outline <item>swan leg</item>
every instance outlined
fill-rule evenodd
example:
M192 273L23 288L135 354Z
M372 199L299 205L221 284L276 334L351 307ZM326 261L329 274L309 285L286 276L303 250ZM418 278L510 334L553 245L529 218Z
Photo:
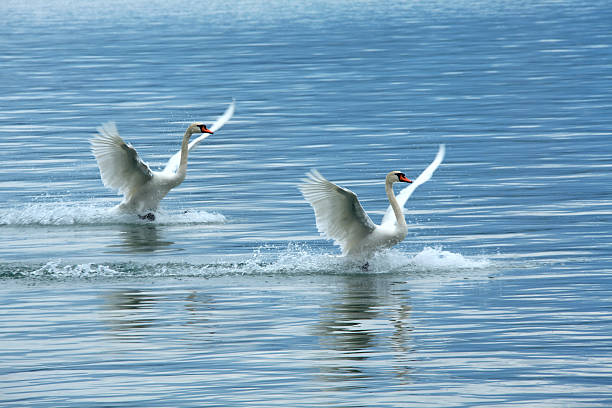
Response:
M154 221L155 221L155 215L152 213L148 213L145 215L138 215L139 218L143 220Z
M367 262L361 266L361 270L364 271L368 271L369 269L369 262Z

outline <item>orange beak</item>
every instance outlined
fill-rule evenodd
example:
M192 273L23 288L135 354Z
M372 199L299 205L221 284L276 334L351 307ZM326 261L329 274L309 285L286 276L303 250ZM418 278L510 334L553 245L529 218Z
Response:
M413 182L409 179L404 176L406 175L401 174L402 175L399 175L398 179L400 180L398 181L404 182L411 183Z
M202 133L206 133L213 134L213 132L211 130L207 129L205 125L200 125L197 127L199 127Z

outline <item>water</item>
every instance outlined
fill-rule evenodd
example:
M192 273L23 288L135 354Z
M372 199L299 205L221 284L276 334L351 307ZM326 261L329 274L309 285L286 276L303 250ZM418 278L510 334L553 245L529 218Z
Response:
M407 2L315 1L297 4L285 1L161 2L98 0L91 2L2 2L0 108L0 400L3 406L54 407L62 406L469 407L479 406L604 407L612 405L611 207L612 9L608 2L546 1ZM356 192L376 223L387 207L382 180L389 170L401 170L414 179L432 160L440 143L447 144L447 158L429 182L418 188L407 204L408 236L399 246L372 259L369 272L338 257L339 250L317 234L311 209L302 199L295 185L311 167ZM109 212L120 198L103 187L87 141L101 123L114 119L121 133L155 169L177 151L186 125L194 120L214 121L234 98L237 105L235 117L191 154L187 180L165 198L153 224Z

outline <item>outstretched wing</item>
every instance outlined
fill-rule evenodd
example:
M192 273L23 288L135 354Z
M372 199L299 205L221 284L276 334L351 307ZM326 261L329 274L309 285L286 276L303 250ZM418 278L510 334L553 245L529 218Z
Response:
M222 116L217 119L209 129L214 132L223 127L225 123L229 121L233 115L235 110L235 100L232 100L230 105L223 114ZM168 172L175 173L179 167L181 155L181 151L177 151L168 161L163 171ZM188 148L189 153L193 149L202 141L210 135L209 133L205 133L200 136L189 143Z
M333 239L335 243L341 247L343 255L349 252L353 246L374 230L376 226L364 210L353 192L338 186L324 178L318 171L313 169L307 174L308 178L302 179L303 183L298 186L305 199L313 208L315 213L317 229L324 237Z
M117 190L125 195L135 188L140 186L151 179L153 175L149 166L140 159L136 150L129 144L128 144L120 137L114 122L109 122L98 128L98 134L90 140L91 145L91 149L97 161L103 183L107 187Z
M436 170L443 160L445 155L445 145L441 144L439 147L438 153L432 162L418 177L413 183L406 187L396 196L399 206L403 209L407 201L417 187L426 182L431 178L435 170ZM397 221L391 206L389 206L384 215L381 224L382 227L391 226Z
M223 115L218 118L209 129L214 132L222 128L225 124L227 122L231 119L234 113L235 109L235 101L233 98L231 103L223 114ZM190 149L192 144L197 144L196 139L190 143Z

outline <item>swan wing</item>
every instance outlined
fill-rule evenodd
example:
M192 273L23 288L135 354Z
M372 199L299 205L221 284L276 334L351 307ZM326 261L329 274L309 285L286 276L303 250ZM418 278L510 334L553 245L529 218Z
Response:
M229 121L233 115L235 110L235 100L232 100L230 105L223 114L223 115L218 118L209 129L213 132L217 131L225 125L225 123ZM180 150L172 156L168 161L163 171L166 172L175 173L179 167L181 154ZM200 136L189 143L188 148L189 153L193 149L202 141L211 135L209 133L205 133Z
M131 145L127 143L120 137L114 122L108 122L97 128L98 134L91 139L91 149L97 161L103 183L107 187L118 190L122 193L126 195L135 188L140 186L148 181L153 177L153 173L147 164L140 159L137 152Z
M324 178L318 171L313 169L309 172L306 177L298 187L306 200L314 208L317 229L324 237L333 239L335 243L341 247L343 254L348 252L367 235L371 233L376 227L362 207L355 194L350 190L340 187Z
M234 114L235 110L235 101L233 98L231 103L225 111L222 116L221 116L213 123L209 129L214 132L220 129L231 119ZM196 144L194 140L190 144L190 148L192 144Z
M442 143L439 147L438 153L432 162L418 177L413 183L403 189L396 197L399 206L403 209L407 201L418 186L428 181L443 160L445 155L445 145ZM391 226L397 221L391 206L389 206L384 215L381 224L382 227Z

